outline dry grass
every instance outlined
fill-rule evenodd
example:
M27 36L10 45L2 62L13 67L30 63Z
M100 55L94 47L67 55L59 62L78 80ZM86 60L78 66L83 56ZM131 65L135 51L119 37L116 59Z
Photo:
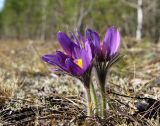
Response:
M85 117L85 100L82 98L83 94L80 84L78 80L68 76L51 74L48 69L49 67L40 60L41 55L54 52L58 47L56 42L24 41L1 41L0 52L1 59L0 64L0 100L1 106L0 119L0 124L9 125L69 125L118 125L116 126L133 125L130 123L127 124L127 119L135 125L147 125L156 126L160 125L159 120L154 120L146 119L141 116L138 118L134 118L132 114L136 111L135 103L141 100L119 96L109 92L115 92L129 96L137 97L148 97L156 99L160 99L160 45L155 45L145 41L139 43L129 38L125 38L123 41L121 51L125 55L112 69L108 82L108 87L109 91L107 95L110 110L107 110L107 118L103 120L97 116L93 117ZM82 123L85 119L87 123Z

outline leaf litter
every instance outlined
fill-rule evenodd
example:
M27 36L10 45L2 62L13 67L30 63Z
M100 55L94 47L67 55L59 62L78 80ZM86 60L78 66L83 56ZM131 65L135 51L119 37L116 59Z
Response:
M0 61L0 104L1 102L0 110L0 124L5 125L57 125L61 126L87 125L109 126L134 125L152 125L150 126L159 125L160 103L160 51L160 45L156 45L149 42L141 42L139 43L129 38L125 38L121 49L124 56L112 69L110 73L107 88L106 96L108 104L108 107L106 111L107 115L106 119L102 119L97 115L90 117L86 117L86 100L83 98L84 94L82 91L81 82L74 78L61 74L50 73L47 66L41 61L40 56L45 53L51 52L59 47L54 42L22 41L20 45L18 41L6 42L1 41L0 54L3 60ZM9 47L8 44L12 44ZM97 86L97 92L99 89Z

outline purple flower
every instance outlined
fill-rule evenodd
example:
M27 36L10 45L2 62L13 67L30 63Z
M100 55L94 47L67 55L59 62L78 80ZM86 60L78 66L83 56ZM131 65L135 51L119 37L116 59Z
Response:
M72 32L72 36L74 39L74 41L68 37L65 33L61 32L60 32L57 34L58 40L65 53L58 51L54 54L49 54L42 56L42 60L54 66L58 67L59 68L55 70L58 71L62 71L69 74L74 76L78 78L82 81L86 91L85 90L87 102L87 115L90 116L92 112L91 108L91 104L90 85L91 75L92 63L92 53L90 45L90 43L84 39L82 35L79 33L78 32L80 40Z
M92 54L95 55L98 60L102 61L106 60L110 60L118 51L120 43L120 34L118 29L114 27L110 27L107 31L103 41L102 46L100 43L100 39L98 33L90 29L87 29L86 34L87 37L92 49Z
M83 76L88 72L92 65L91 63L92 61L92 53L89 42L86 41L82 43L77 37L73 34L74 39L76 39L76 43L71 39L63 32L59 32L57 35L58 40L60 44L64 51L64 53L59 51L58 51L54 54L47 54L43 56L42 55L42 60L43 60L48 63L54 66L58 67L59 68L55 70L62 71L63 71L71 75L78 77L78 78L81 77L83 78L80 78L84 80L88 77L84 76L86 77ZM84 41L83 39L82 41Z
M109 69L120 57L118 51L120 43L120 34L117 28L112 27L108 29L104 38L102 45L100 43L100 39L98 33L90 29L89 28L86 32L86 36L88 41L89 42L92 49L92 54L95 58L94 66L95 66L97 72L97 76L99 80L99 83L101 91L101 99L102 97L101 104L101 109L102 113L101 113L103 117L105 117L106 111L106 94L105 96L106 89L105 91L106 85L106 77L109 71Z
M120 34L118 29L114 27L110 27L107 31L102 44L100 43L100 39L98 33L90 29L87 29L86 34L87 40L91 46L92 52L93 57L95 57L95 61L94 63L97 73L101 87L104 87L106 79L106 77L108 73L109 69L120 57L118 51L120 44Z

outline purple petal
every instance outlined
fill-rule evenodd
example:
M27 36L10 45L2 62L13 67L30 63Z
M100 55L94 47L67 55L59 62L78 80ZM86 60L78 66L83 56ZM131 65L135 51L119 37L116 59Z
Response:
M56 64L54 63L59 61L57 57L53 54L54 55L50 54L52 55L47 54L42 56L42 60L52 65L54 65Z
M106 52L109 57L110 57L116 53L118 51L120 43L120 34L117 28L112 27L108 29L105 36L104 41L102 48L103 54L104 52L106 56Z
M92 57L92 53L91 48L89 42L86 42L85 45L85 49L82 50L82 55L81 53L82 57L83 69L84 70L86 70L89 66L91 63Z
M75 59L79 59L81 57L81 53L82 49L79 47L74 47L73 51L73 55Z
M90 29L87 29L86 33L86 37L87 37L90 44L91 44L92 50L92 52L93 50L96 55L100 55L101 51L100 44L100 39L98 33Z
M86 42L84 38L80 32L78 32L78 34L83 43L84 45L85 43Z
M89 42L86 42L85 44L86 58L88 59L86 59L88 63L88 65L89 65L92 59L92 53L91 48Z
M67 58L65 62L67 69L67 71L73 75L79 76L79 75L83 74L84 71L76 64L69 58Z
M50 54L49 56L49 54L42 56L42 60L43 60L48 63L52 65L57 66L64 70L66 70L65 61L67 57L68 59L68 56L59 51L57 51L56 54Z
M86 36L88 39L88 41L93 43L93 44L96 48L100 48L100 39L98 33L90 29L87 29L86 32Z
M79 46L75 44L66 34L62 32L58 32L57 37L60 44L66 53L70 56L72 56L72 52L74 48L75 47Z

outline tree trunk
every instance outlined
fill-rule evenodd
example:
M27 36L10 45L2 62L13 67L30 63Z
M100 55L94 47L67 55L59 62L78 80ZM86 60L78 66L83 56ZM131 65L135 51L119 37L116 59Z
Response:
M141 40L142 36L142 32L143 18L143 13L142 4L142 0L137 0L137 24L136 37L137 40Z

